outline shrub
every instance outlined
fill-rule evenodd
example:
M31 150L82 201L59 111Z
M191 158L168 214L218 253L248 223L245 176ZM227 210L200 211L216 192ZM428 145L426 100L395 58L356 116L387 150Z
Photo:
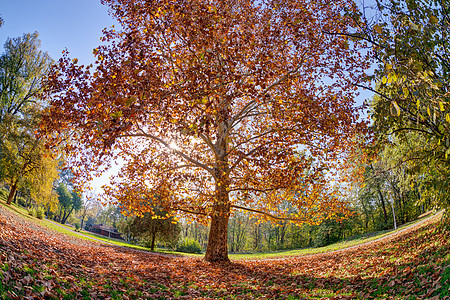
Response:
M34 216L34 209L30 208L27 209L28 215L33 216Z
M8 191L3 188L0 188L0 198L2 198L6 201L8 195Z
M38 207L35 211L35 214L38 219L43 219L44 215L44 209L42 207Z
M17 196L17 204L18 204L23 207L26 207L27 203L26 199L24 198L19 196L18 198Z
M184 238L177 246L177 251L187 253L201 253L202 251L202 249L198 241L194 240L196 239Z
M80 224L78 223L73 224L75 225L75 230L78 231L80 230Z

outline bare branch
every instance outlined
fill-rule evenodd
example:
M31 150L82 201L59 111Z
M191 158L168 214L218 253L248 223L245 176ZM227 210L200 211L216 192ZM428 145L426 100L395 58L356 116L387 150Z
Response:
M207 214L202 212L194 211L186 209L178 208L173 209L175 210L188 213L199 215L207 216Z
M278 220L294 221L301 222L306 222L309 220L305 218L299 219L301 218L289 218L276 216L267 212L262 211L250 208L235 205L231 205L232 208L234 208L248 211L256 213L265 215L273 219Z

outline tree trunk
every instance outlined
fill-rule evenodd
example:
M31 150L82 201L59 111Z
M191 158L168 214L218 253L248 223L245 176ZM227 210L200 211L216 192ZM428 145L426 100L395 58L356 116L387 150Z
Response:
M283 226L281 227L280 238L280 242L282 249L284 249L285 237L286 232L287 228L286 222L282 222Z
M26 208L29 208L31 205L31 197L28 197L27 201L26 202L26 206L25 204Z
M312 228L310 227L309 231L309 235L307 236L309 236L308 247L312 247Z
M231 231L230 236L229 247L230 245L230 252L233 253L235 252L235 230L236 222L234 219L231 225L230 223L230 228L227 229L230 231Z
M384 198L382 194L381 190L379 186L377 186L377 193L378 191L380 201L382 205L382 208L385 222L385 226L387 229L388 225L388 218L385 203Z
M64 211L64 216L62 220L61 219L61 224L65 224L65 223L72 212L73 211L73 207L66 215L66 211Z
M231 124L228 120L229 103L225 99L221 108L223 117L223 121L219 123L217 136L218 136L217 142L215 143L216 159L216 165L214 169L216 183L215 184L216 198L212 207L211 218L211 223L207 247L204 259L209 262L229 262L228 253L228 246L227 237L228 225L230 214L231 204L229 200L229 189L230 185L228 159L228 140L227 142L228 129Z
M9 205L11 205L12 200L16 193L17 189L17 183L14 183L10 188L10 192L8 196L6 204Z
M223 168L219 168L216 171L217 176L216 189L216 202L213 204L211 218L211 222L207 247L204 259L209 262L229 262L228 253L228 244L227 235L229 218L231 205L229 201L229 195L227 190L229 186L229 180Z
M80 229L83 230L84 220L85 219L85 215L83 215L81 220Z
M254 234L255 238L254 243L254 249L257 250L259 249L260 237L260 223L258 223L254 225Z
M64 213L62 217L60 217L60 220L59 220L61 224L64 224L65 222L67 212L68 211L64 210Z
M60 216L62 216L63 208L60 208L59 215L57 218L57 221L60 222L61 222L62 217Z
M153 231L152 233L151 248L151 252L154 252L155 247L156 235L156 231Z
M397 230L397 225L395 213L394 207L394 203L392 202L394 202L392 199L391 203L393 215L394 225L394 230Z
M211 218L211 223L209 235L207 248L205 256L205 260L209 262L229 262L227 247L227 231L230 212L230 203L225 204L220 204L214 205L214 212Z

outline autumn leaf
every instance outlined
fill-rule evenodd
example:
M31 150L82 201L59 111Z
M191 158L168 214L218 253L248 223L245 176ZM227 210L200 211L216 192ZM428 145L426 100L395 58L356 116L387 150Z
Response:
M327 170L340 168L340 157L355 148L354 137L366 130L366 123L357 119L359 109L354 106L356 90L348 87L361 82L368 64L353 49L358 43L350 43L341 34L323 38L324 32L344 32L353 28L354 19L341 11L357 8L352 1L323 2L303 1L252 2L184 0L178 2L159 0L151 5L144 1L122 1L104 0L123 29L105 31L104 44L94 50L98 64L94 69L75 68L72 60L66 55L54 66L49 76L46 92L52 108L45 119L46 129L63 132L60 139L73 141L65 147L81 182L87 181L91 173L100 171L104 160L119 156L124 162L123 169L106 190L107 196L125 206L129 214L144 214L158 204L172 214L183 214L203 222L210 222L211 234L205 257L209 261L227 261L227 224L231 211L238 210L259 213L261 217L303 223L317 223L340 213L344 216L350 215L349 206L327 180ZM295 207L295 213L280 208L287 200ZM333 84L318 84L332 78Z

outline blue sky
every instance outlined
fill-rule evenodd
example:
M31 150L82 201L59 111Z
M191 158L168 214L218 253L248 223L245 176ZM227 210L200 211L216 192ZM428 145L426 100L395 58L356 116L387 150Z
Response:
M0 0L0 14L5 23L0 29L0 34L1 52L3 52L3 45L8 37L14 37L21 36L25 33L39 32L41 41L41 49L48 52L51 57L56 60L61 56L61 52L66 48L70 51L70 57L77 57L81 63L88 64L94 61L92 50L101 44L100 40L103 28L108 27L116 23L108 13L108 8L100 3L100 0Z
M89 64L94 62L94 56L91 51L101 44L100 38L102 34L103 29L117 23L108 13L108 8L100 3L100 0L0 0L0 14L5 23L0 29L0 54L4 51L3 46L7 38L18 37L26 33L39 32L41 43L41 50L48 52L51 57L56 61L61 55L62 51L66 48L68 49L72 58L77 57L82 64ZM95 190L99 191L101 185L109 181L108 176L112 174L110 173L102 177L95 180L91 185Z

